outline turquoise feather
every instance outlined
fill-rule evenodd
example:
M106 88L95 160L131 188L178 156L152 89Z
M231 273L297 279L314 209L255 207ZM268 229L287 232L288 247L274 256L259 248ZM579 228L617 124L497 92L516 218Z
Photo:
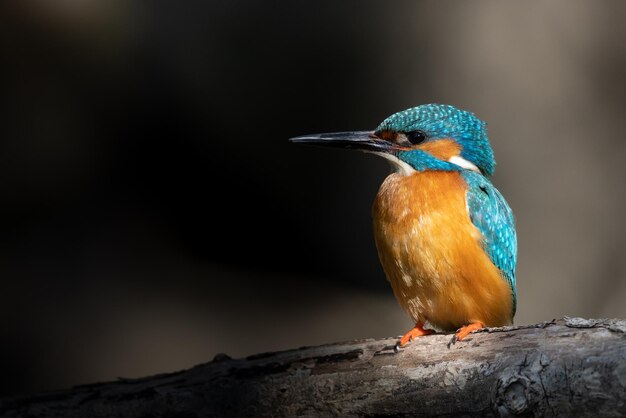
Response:
M517 253L517 241L514 216L509 206L504 198L488 179L474 171L463 170L462 175L468 186L466 197L468 213L472 222L480 231L483 239L482 244L486 252L494 264L502 273L504 278L508 283L511 289L513 300L512 317L516 310L516 281L515 272Z

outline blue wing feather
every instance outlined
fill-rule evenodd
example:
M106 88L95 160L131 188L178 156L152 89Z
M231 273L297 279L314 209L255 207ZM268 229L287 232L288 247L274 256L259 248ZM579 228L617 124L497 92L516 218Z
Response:
M480 231L483 237L483 246L494 264L499 268L511 288L513 300L513 316L516 310L516 283L515 270L517 254L517 241L514 216L510 208L504 198L488 179L478 173L464 169L462 174L468 185L468 190L466 196L467 207L471 221Z

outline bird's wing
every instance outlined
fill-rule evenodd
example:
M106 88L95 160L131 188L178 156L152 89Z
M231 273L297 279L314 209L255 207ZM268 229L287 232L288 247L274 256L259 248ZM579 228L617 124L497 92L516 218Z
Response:
M515 270L517 254L517 241L514 216L510 208L504 198L488 179L478 173L463 169L463 176L468 185L466 196L466 203L471 221L481 232L483 239L482 245L492 261L499 269L511 288L513 297L513 316L516 309L516 285Z

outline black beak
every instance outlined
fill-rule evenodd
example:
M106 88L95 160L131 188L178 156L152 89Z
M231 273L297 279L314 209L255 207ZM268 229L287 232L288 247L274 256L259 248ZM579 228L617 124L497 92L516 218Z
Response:
M345 132L331 133L315 134L296 137L290 139L291 142L322 146L345 148L373 152L389 152L394 148L392 143L378 137L371 131L359 131L357 132Z

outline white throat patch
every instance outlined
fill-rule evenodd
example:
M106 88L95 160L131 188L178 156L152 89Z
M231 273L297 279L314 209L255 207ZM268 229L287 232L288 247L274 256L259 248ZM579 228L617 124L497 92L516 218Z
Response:
M392 163L392 165L397 173L401 175L408 176L416 172L416 170L408 164L395 156L388 153L380 152L373 152L373 154L383 157Z

